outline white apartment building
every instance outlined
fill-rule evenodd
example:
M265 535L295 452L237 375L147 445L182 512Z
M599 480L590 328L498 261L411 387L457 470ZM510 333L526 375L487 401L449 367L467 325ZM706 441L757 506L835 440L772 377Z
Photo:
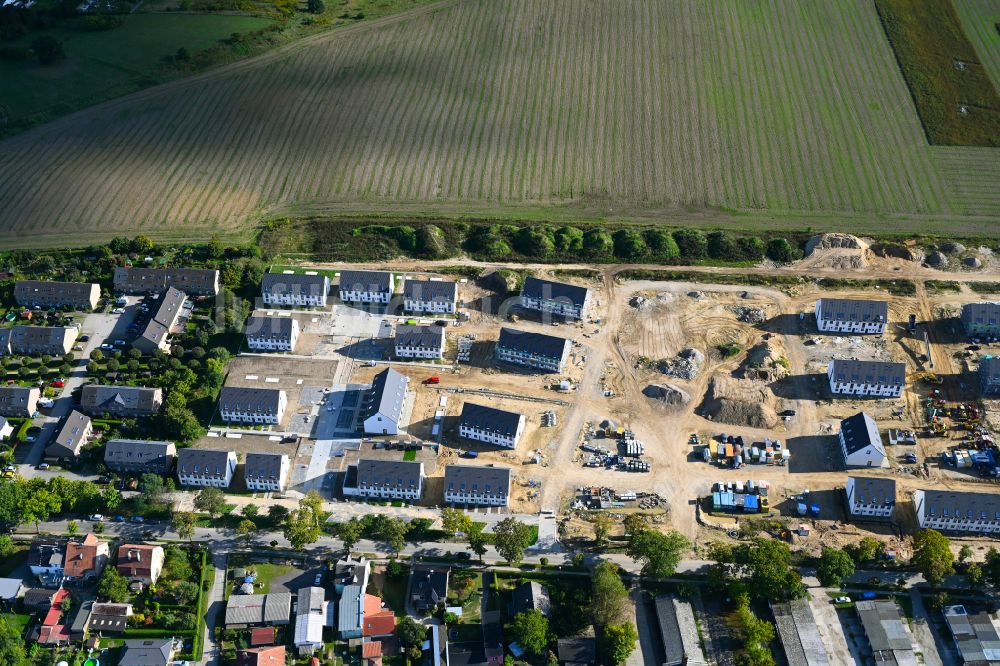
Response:
M589 289L575 285L529 277L525 279L520 296L520 303L523 308L575 319L581 319L589 305L591 296Z
M451 504L481 506L508 506L511 478L510 469L501 467L461 465L447 465L445 469L444 490L445 503Z
M566 339L540 333L528 332L502 327L495 349L495 355L498 360L546 371L559 373L563 371L571 348L571 342Z
M423 494L426 477L423 462L361 459L357 465L349 466L343 489L344 495L375 499L395 499L412 501L419 500Z
M456 313L458 284L456 282L439 280L423 281L406 279L403 285L404 311L420 314L424 313L435 314L452 314Z
M445 349L445 328L441 326L425 326L402 324L396 326L396 332L394 344L394 351L397 358L438 359L443 358Z
M888 307L885 301L824 298L816 300L815 308L818 330L825 332L834 332L881 335L885 331L888 315Z
M281 423L287 404L287 396L285 391L276 389L223 387L220 393L218 405L220 413L224 421L228 422L277 425Z
M178 454L177 471L178 478L182 486L229 488L237 463L236 452L230 451L186 448L180 450Z
M989 534L1000 533L1000 494L981 492L956 492L944 490L921 490L914 491L914 505L919 527L954 533Z
M245 483L248 490L264 492L284 492L287 486L287 480L290 468L290 461L288 455L275 453L247 453L244 462Z
M891 519L896 503L896 481L890 478L849 476L845 490L848 510L850 515L854 517L869 519L887 520Z
M905 364L875 361L865 361L850 359L835 359L828 364L828 376L831 392L838 395L889 397L898 397L902 394L905 384Z
M300 326L298 320L291 317L253 315L248 320L245 333L248 346L251 350L257 352L278 351L293 352L300 334Z
M459 422L459 432L460 436L471 440L484 442L507 448L515 448L525 429L526 421L524 415L488 406L465 402Z
M271 305L313 307L325 307L330 289L330 279L324 275L313 274L269 273L262 277L262 299L265 304Z
M394 292L394 278L391 273L378 271L341 271L339 278L339 293L341 301L348 303L370 303L389 304Z

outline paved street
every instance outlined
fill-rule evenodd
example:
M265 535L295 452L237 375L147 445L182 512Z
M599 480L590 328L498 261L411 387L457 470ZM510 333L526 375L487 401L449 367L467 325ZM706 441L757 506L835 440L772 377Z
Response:
M206 620L204 631L204 642L203 657L200 663L209 666L218 666L221 651L214 639L214 631L220 617L224 617L224 597L226 577L226 568L227 554L223 552L212 551L212 563L215 570L214 578L207 605Z

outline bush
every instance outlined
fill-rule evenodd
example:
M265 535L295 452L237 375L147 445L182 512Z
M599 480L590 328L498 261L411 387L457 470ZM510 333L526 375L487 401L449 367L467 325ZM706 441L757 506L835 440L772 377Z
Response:
M125 21L125 17L120 15L89 15L84 17L81 21L81 26L84 30L91 31L105 31L114 29L123 25Z
M645 242L641 233L637 231L629 229L620 229L614 233L613 239L615 255L626 260L637 261L644 257L647 251L647 247Z
M674 238L668 231L661 229L651 229L644 232L644 237L649 250L655 259L662 262L673 260L680 256L680 250Z
M679 249L681 257L693 260L702 259L707 255L708 249L708 243L706 237L701 231L693 229L682 229L674 232L673 237Z
M773 261L784 263L790 262L798 258L801 253L795 248L784 238L774 238L769 241L766 248L766 256Z
M42 65L47 66L65 60L66 57L62 42L48 35L44 35L32 41L32 50Z
M325 6L323 0L308 0L307 6L309 13L316 14L322 14L325 10Z
M614 242L610 234L602 228L591 229L584 233L583 240L583 249L586 255L590 258L598 261L609 260L612 256L614 248Z

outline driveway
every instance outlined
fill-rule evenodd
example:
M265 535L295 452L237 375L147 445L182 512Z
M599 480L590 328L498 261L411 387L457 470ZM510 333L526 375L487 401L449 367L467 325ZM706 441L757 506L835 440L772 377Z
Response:
M856 658L849 647L836 609L823 587L809 587L808 590L810 603L813 611L820 636L828 652L831 664L848 664L855 663L859 665L865 663Z
M218 666L220 654L219 646L214 640L215 627L224 611L225 604L224 599L224 592L226 576L226 563L227 557L225 553L213 553L212 562L215 569L215 578L209 596L206 614L206 621L204 631L204 647L202 659L200 663L207 666Z

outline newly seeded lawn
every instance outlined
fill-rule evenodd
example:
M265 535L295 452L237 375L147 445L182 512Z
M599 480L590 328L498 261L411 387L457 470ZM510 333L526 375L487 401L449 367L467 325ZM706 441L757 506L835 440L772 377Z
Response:
M1000 152L993 148L930 147L873 4L867 0L705 2L701 0L471 0L438 5L330 33L210 74L139 93L0 142L0 245L57 238L85 243L117 233L147 233L173 239L236 233L272 213L337 205L370 212L419 211L591 206L612 214L618 210L734 211L736 222L769 215L783 222L819 216L885 227L947 232L958 224L988 222L1000 211ZM960 15L981 22L992 10L977 7ZM978 54L995 71L995 49Z

